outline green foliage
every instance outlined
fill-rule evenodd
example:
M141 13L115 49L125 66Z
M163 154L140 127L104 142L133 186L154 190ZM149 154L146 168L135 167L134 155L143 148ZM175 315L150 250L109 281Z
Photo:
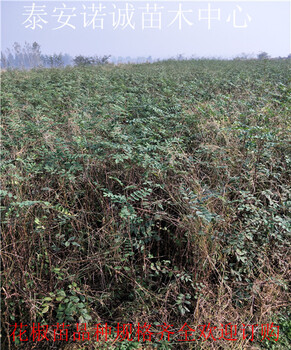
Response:
M200 61L171 61L140 65L85 67L7 72L2 73L1 109L3 146L1 150L2 276L3 296L2 301L3 348L13 349L14 345L9 341L9 324L24 322L28 324L39 322L48 324L86 322L89 326L104 321L113 326L119 323L174 324L176 328L187 322L191 326L212 323L270 323L274 315L281 314L275 321L282 326L282 337L279 342L254 343L259 348L288 347L290 322L281 307L288 303L288 254L290 250L290 81L290 65L284 60ZM123 349L138 348L136 343L114 343L114 339L101 348ZM179 349L183 346L174 339L171 343L161 342L149 345L159 349ZM199 343L199 349L230 349L233 344ZM248 343L241 341L236 348L246 348ZM90 350L98 348L93 344L86 344Z
M272 338L267 339L267 336L264 340L264 348L268 350L281 350L289 348L291 343L291 318L290 309L286 308L283 308L280 314L276 314L278 315L272 317L274 324L279 325L280 335L278 341Z

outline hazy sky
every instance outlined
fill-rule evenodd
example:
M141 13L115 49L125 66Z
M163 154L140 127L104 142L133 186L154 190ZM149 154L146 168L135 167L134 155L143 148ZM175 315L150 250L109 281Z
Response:
M232 57L243 52L256 54L262 51L266 51L272 56L287 56L290 52L290 1L286 0L269 1L265 0L258 1L226 1L155 0L143 1L139 0L131 1L115 0L91 1L87 0L79 1L42 1L38 0L30 1L1 0L1 47L3 51L16 41L22 44L26 41L30 43L37 41L41 46L42 52L47 53L61 52L70 54L97 55L110 54L114 56L148 56L164 58L179 54L201 56ZM124 10L128 6L127 18ZM178 13L179 8L182 12L180 18ZM181 28L179 29L179 17L181 20ZM91 4L96 4L94 9Z

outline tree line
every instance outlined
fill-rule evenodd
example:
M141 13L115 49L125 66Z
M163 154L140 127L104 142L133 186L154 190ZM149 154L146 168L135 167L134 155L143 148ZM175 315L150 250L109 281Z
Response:
M78 55L74 57L66 53L42 54L40 45L35 41L31 44L26 42L23 46L16 42L12 45L12 49L8 49L4 52L1 51L1 69L20 69L43 68L57 68L74 65L77 66L92 66L103 65L109 63L117 64L122 63L151 63L155 61L160 61L160 59L154 59L150 56L133 58L129 57L111 57L111 55L96 56L98 55L90 56ZM181 54L174 57L162 60L172 60L205 59L210 59L208 58L198 58L194 56L187 58ZM244 60L255 59L254 55L243 53L234 58L236 60ZM259 60L272 59L267 52L260 52L256 57ZM291 59L291 54L287 57L277 57L277 59ZM215 60L219 58L211 58Z
M47 68L57 68L64 67L70 65L82 66L95 65L101 65L109 63L110 55L98 56L88 56L78 55L73 58L73 57L68 54L59 53L49 54L42 54L40 45L36 42L34 42L31 44L26 42L22 47L19 43L15 42L13 45L12 49L7 49L6 52L1 51L1 69L16 69Z

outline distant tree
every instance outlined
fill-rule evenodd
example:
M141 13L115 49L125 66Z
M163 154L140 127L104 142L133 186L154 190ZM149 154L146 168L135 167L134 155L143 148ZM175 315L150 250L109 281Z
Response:
M235 60L246 60L251 59L251 55L243 52L243 53L240 54L233 59Z
M1 52L1 68L9 69L12 68L20 68L21 62L20 58L21 54L21 48L19 44L15 42L12 49L6 49L6 52Z
M142 63L146 62L146 58L144 57L138 57L136 60L137 63Z
M36 41L32 45L26 42L23 47L17 42L15 42L11 50L9 49L6 50L6 54L4 53L1 54L1 65L5 64L6 68L18 68L22 69L27 68L32 68L41 66L42 63L41 58L41 53L40 46Z
M16 67L15 62L14 56L13 55L11 51L9 50L7 50L8 54L7 59L7 66L8 68L12 68Z
M151 56L148 56L146 60L147 63L152 63L152 61L153 61Z
M6 56L2 51L1 54L1 68L3 69L7 69L7 60Z
M69 65L72 63L72 58L70 55L66 54L58 53L60 54L53 53L55 54L49 55L41 55L41 59L42 63L43 66L49 68L57 68Z
M40 46L37 42L33 42L32 46L28 45L28 54L31 60L31 63L32 67L38 67L42 66L41 55L41 50Z
M34 54L38 57L40 57L41 53L41 49L39 44L37 42L33 42L31 49Z
M71 65L73 60L73 58L68 54L64 54L63 57L63 62L64 66Z
M92 63L94 65L102 65L110 63L109 62L109 58L110 60L111 55L105 55L103 56L97 56L91 57Z
M16 68L23 68L24 64L24 57L23 50L18 42L14 42L13 47L14 52L13 54L11 53L13 56L13 65L11 66L16 66ZM10 57L11 59L11 56Z
M101 61L99 57L99 59L102 65L103 64L108 64L109 62L109 58L110 60L111 55L104 55L101 59Z
M62 54L55 54L55 53L52 55L42 55L41 58L43 66L46 67L53 68L60 67L63 65Z
M57 54L56 53L52 55L53 65L55 67L62 67L64 65L63 62L63 55L61 53Z
M85 56L79 55L75 57L73 61L76 66L78 66L103 65L109 63L109 59L111 56L112 55L96 56Z
M185 58L183 54L178 54L176 58L176 60L180 61L185 60Z
M257 56L258 59L260 60L269 59L270 57L267 52L260 52Z
M12 49L6 49L6 51L1 53L1 68L8 69L14 68L25 69L35 68L40 67L55 68L64 66L72 64L72 58L70 55L61 53L57 54L47 55L41 53L41 47L36 41L31 44L26 42L22 47L17 41L13 45Z
M73 60L74 64L77 66L87 66L92 64L92 62L91 57L87 57L80 55L76 56L75 57Z

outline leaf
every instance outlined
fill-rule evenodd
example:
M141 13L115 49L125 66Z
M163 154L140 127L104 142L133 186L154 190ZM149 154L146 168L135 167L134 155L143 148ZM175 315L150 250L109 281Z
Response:
M92 317L91 316L87 314L83 314L84 319L87 320L87 321L92 319Z
M58 296L60 297L56 297L56 301L61 301L66 297L62 296Z
M46 297L41 300L43 301L50 301L54 300L50 297Z
M49 305L48 305L44 307L42 311L43 314L47 313L49 309Z

